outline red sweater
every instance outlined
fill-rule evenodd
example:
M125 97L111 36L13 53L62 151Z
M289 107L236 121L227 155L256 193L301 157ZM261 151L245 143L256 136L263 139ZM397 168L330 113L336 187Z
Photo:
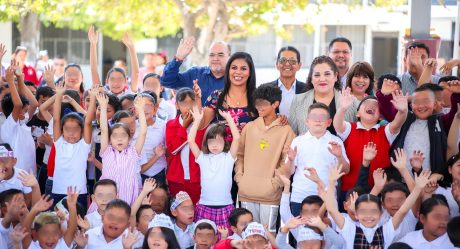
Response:
M341 187L342 191L347 191L355 186L357 181L363 157L363 149L365 144L372 142L376 144L377 154L375 158L370 162L369 181L369 186L372 187L374 183L372 175L374 170L378 168L386 168L390 166L389 150L390 144L385 134L385 126L381 126L377 129L372 129L368 130L362 129L357 129L357 123L351 123L351 131L344 143L345 149L350 162L350 172L342 177L342 185Z
M184 173L182 164L181 159L181 153L182 148L187 142L187 133L186 128L179 123L180 114L175 119L168 121L166 125L166 143L167 149L168 167L166 175L167 180L172 182L179 183L184 183ZM195 162L195 158L192 152L190 150L189 157L189 161L190 183L200 183L200 170L199 165ZM197 135L195 141L200 148L202 143L206 129L198 130Z

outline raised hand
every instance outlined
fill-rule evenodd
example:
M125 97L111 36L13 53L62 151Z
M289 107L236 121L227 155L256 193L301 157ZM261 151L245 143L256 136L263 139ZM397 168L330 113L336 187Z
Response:
M14 244L21 244L22 240L30 233L28 231L27 233L27 228L21 226L21 224L19 224L15 226L13 230L10 234L10 237Z
M55 71L54 67L51 65L46 65L44 69L43 78L44 76L45 81L50 83L54 83L54 79Z
M425 158L424 159L424 154L420 151L413 151L412 157L410 159L410 163L413 169L417 172L422 168L423 162Z
M425 194L430 194L430 195L434 193L438 187L438 185L436 181L434 180L428 182L424 189Z
M68 95L63 95L62 98L62 103L70 103L73 99Z
M430 68L432 69L437 67L437 60L434 58L428 58L425 62L424 67L426 68Z
M344 111L349 109L353 103L354 96L351 93L351 88L347 87L345 89L341 91L339 102L339 109L343 110Z
M140 238L139 234L135 228L132 227L128 229L128 233L123 235L122 238L123 249L131 249L132 247Z
M94 26L91 26L88 31L88 38L91 44L97 44L98 42L98 36L99 36L97 31L96 31Z
M127 33L125 33L122 39L123 44L128 48L134 48L134 44L129 34Z
M5 74L5 78L6 82L8 82L10 84L14 84L15 75L14 74L14 70L15 72L14 66L11 66L7 68Z
M86 218L82 218L79 214L77 217L77 225L82 229L86 231L90 229L90 224L89 220L85 217Z
M18 178L22 183L25 186L29 187L38 186L38 182L33 173L32 168L28 174L26 171L20 171L19 174Z
M77 231L75 234L74 241L80 249L81 248L85 248L88 242L88 236L86 235L84 231L78 230Z
M51 199L49 195L43 195L40 200L37 201L31 209L37 212L42 212L48 210L53 204L53 199Z
M387 182L387 176L382 168L377 168L379 169L374 170L373 174L374 184L376 186L380 189L382 189Z
M447 62L442 66L441 66L440 70L442 74L449 74L453 68L458 66L460 62L460 60L456 59L453 59Z
M220 233L222 238L227 238L228 236L229 231L227 227L223 226L218 226L217 228L219 233Z
M311 168L305 167L304 170L304 176L308 179L318 184L322 181L321 180L319 177L315 168Z
M285 151L287 158L286 156L287 160L288 160L292 162L293 161L294 161L297 154L297 146L295 146L293 150L291 147L292 146L286 145L284 147L284 153Z
M149 193L153 191L156 187L157 186L156 182L154 178L147 178L144 182L143 189L142 187L142 192Z
M1 62L3 57L6 53L7 51L5 45L0 43L0 62Z
M233 121L233 117L231 116L229 112L223 111L219 109L218 111L221 116L228 122Z
M456 93L460 93L460 81L456 80L452 80L454 81L450 81L446 82L448 83L448 88L451 92Z
M384 79L383 82L381 90L381 93L385 95L391 94L393 92L399 89L399 84L395 81L388 79Z
M25 203L24 202L24 201L21 197L21 195L14 195L9 202L5 202L5 206L7 207L8 211L7 215L11 216L9 217L14 217L18 215Z
M359 197L358 193L357 192L353 192L350 197L350 205L349 207L352 213L356 213L355 206L355 204L357 200Z
M134 101L134 105L137 111L139 112L144 110L144 108L146 100L141 96L137 96Z
M181 40L176 53L176 58L180 60L183 60L190 54L194 47L195 43L195 38L193 37L188 37L186 38Z
M364 145L363 152L363 161L365 161L368 163L373 160L376 156L377 153L376 144L372 142L368 142L370 143Z
M421 189L423 189L428 183L430 181L429 178L431 174L431 171L424 171L417 175L415 173L415 185Z
M393 98L391 101L391 102L396 109L400 112L404 113L408 111L408 95L404 95L401 90L396 90L391 93Z
M160 157L164 155L166 151L166 150L163 145L164 144L159 144L159 145L155 147L154 152L156 156Z
M318 228L323 231L324 230L328 227L327 226L322 220L319 216L311 216L313 217L308 217L307 220L306 224L309 226Z
M411 65L416 66L423 66L422 63L422 49L420 48L410 48L408 52L408 56L410 59L410 61Z
M402 148L398 148L394 150L395 154L395 161L391 156L390 158L392 165L399 170L402 169L406 168L406 162L407 158L405 153L403 149Z
M107 108L108 102L108 96L103 93L98 93L96 96L98 102L101 108Z
M333 167L329 169L329 181L334 181L334 182L341 178L346 173L342 172L342 166L341 164L337 166L339 167Z
M330 147L328 147L328 149L330 153L338 158L340 158L342 155L342 149L341 145L337 142L333 141L330 141L329 143Z
M308 221L306 217L301 218L300 216L296 216L298 217L294 217L288 220L289 221L285 224L286 228L290 229L294 229L302 225L303 225L307 224L307 220Z
M68 186L67 189L67 203L69 207L77 204L78 197L79 195L79 191L77 191L77 187Z
M19 77L23 76L23 71L22 73L23 67L24 66L19 64L21 63L17 62L14 58L11 62L12 64L10 65L14 66L15 71L14 72L15 76L19 78Z
M63 94L65 93L66 89L66 87L65 87L63 82L59 82L56 86L55 91L56 89L56 94L64 95Z
M201 100L202 94L201 89L198 84L198 79L194 79L196 80L193 80L193 92L194 90L196 100Z
M192 111L191 109L190 112L193 117L194 122L199 122L197 123L201 122L202 119L204 115L203 111L201 111L198 107L194 106Z

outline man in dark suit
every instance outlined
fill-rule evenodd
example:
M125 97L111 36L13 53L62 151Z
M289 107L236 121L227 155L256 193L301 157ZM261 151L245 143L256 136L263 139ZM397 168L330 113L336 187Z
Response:
M306 92L306 83L296 80L296 74L300 69L302 65L300 58L300 53L295 47L287 46L280 49L278 53L277 58L276 67L280 73L280 77L272 82L266 84L272 84L279 87L282 91L282 99L280 104L279 109L280 114L288 116L291 103L294 98L295 94L298 94Z

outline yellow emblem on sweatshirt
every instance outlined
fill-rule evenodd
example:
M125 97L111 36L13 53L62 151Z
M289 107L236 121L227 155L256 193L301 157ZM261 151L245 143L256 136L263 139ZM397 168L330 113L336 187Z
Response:
M259 145L260 149L262 149L262 150L268 147L268 145L269 145L267 140L263 139L261 139Z

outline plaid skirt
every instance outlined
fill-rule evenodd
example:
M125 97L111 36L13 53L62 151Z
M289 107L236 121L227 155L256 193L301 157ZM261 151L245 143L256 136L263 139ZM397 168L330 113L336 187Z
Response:
M231 212L234 210L234 206L232 204L225 206L221 208L214 208L206 206L201 204L197 204L195 208L195 222L201 219L207 219L211 220L216 223L217 226L222 226L226 227L230 229L230 224L228 218L229 217Z

